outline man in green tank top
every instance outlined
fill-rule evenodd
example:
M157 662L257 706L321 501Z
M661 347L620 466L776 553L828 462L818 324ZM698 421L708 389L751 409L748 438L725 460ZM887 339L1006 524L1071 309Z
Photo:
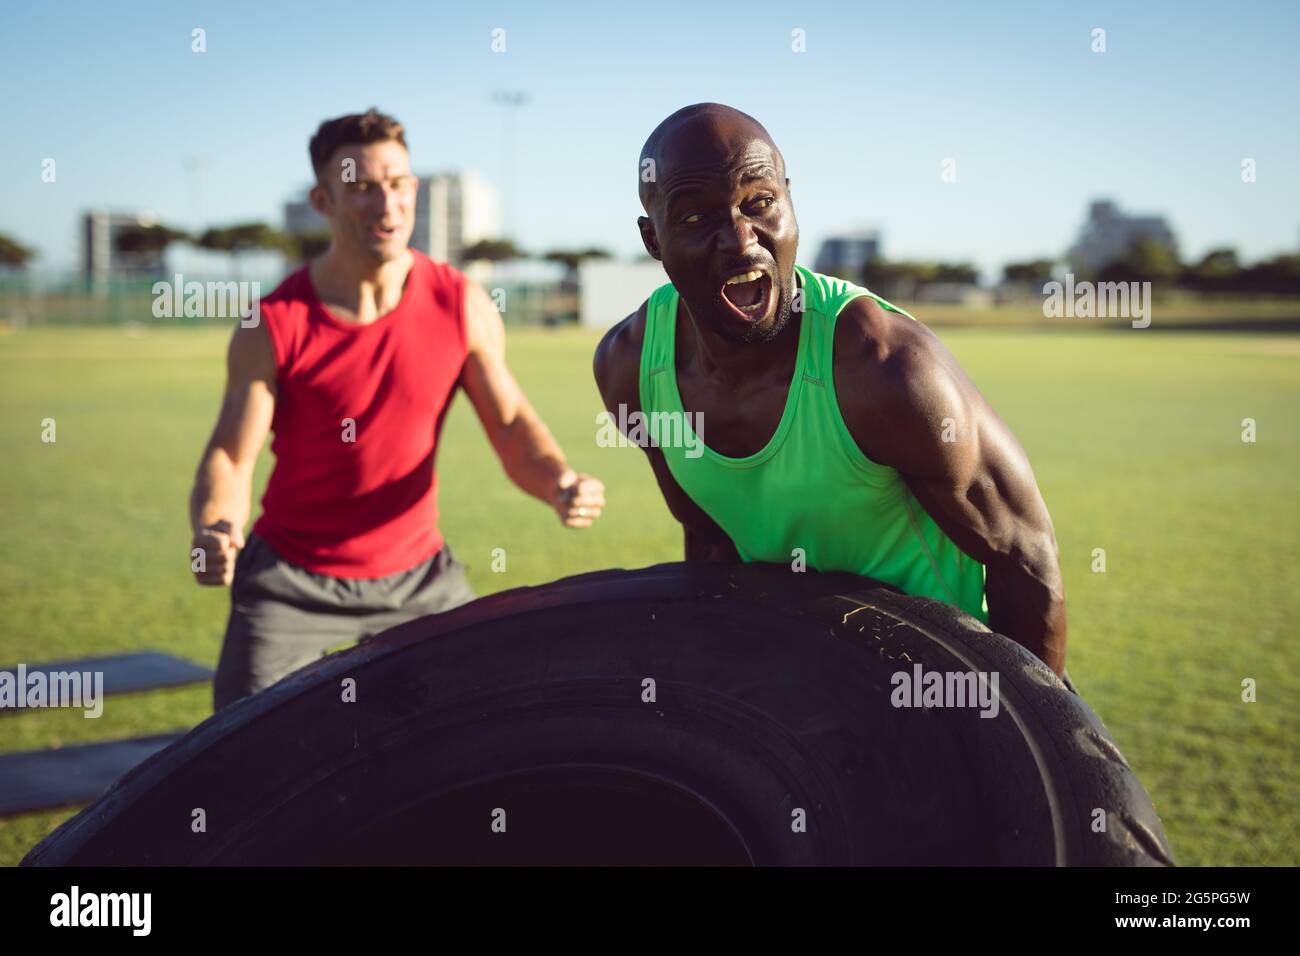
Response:
M686 559L769 561L814 569L852 571L958 607L1034 652L1058 674L1065 673L1066 605L1053 527L1024 451L937 337L909 314L860 287L796 265L798 233L782 156L761 124L744 113L716 104L698 104L672 114L648 137L640 161L641 239L672 280L606 335L595 353L595 374L607 409L634 442L645 448L669 509L684 527Z

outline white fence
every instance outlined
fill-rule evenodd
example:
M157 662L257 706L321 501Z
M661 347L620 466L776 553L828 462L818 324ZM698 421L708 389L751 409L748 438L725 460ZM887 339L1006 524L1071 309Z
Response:
M579 268L579 284L580 292L579 319L582 326L600 329L611 327L636 310L655 289L669 281L660 263L655 261L635 262L619 262L610 260L590 259L582 262Z

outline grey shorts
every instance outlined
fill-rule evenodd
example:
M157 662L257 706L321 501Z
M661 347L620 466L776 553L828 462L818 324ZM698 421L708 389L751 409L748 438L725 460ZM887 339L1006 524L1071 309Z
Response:
M339 578L315 573L285 561L260 537L252 533L238 556L231 588L231 611L214 682L214 710L273 684L286 675L326 654L412 619L452 609L475 599L463 568L446 544L440 552L409 570L374 579Z

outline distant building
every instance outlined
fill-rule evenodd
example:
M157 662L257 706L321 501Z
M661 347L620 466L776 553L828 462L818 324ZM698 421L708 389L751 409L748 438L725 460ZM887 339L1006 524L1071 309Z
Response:
M415 228L410 245L433 258L459 267L464 263L463 252L469 247L482 240L500 238L498 197L494 188L472 174L453 173L422 177L417 202Z
M465 249L482 240L498 238L500 229L497 193L491 185L470 173L445 173L420 176L411 246L435 259L448 262L458 267L464 264L463 254ZM329 224L304 198L284 204L285 231L295 235L329 232Z
M864 263L879 258L881 246L879 231L862 231L854 233L828 237L821 245L814 262L814 271L853 280L860 276Z
M669 281L660 262L653 260L626 262L609 259L584 259L579 266L579 322L584 326L595 329L607 329L636 311L652 292Z
M1133 216L1122 213L1113 201L1098 200L1091 203L1088 218L1067 257L1074 272L1093 273L1124 256L1135 241L1150 239L1164 244L1176 256L1177 246L1175 236L1164 218L1159 216Z
M126 252L117 249L117 238L124 229L156 225L158 220L148 214L120 213L95 210L83 214L82 235L84 272L94 282L102 282L111 277L145 277L161 275L164 271L164 256L158 251Z

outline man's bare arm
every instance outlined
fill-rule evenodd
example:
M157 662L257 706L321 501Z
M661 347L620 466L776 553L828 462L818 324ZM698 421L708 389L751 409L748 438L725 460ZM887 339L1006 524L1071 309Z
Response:
M674 478L661 451L648 445L645 450L658 484L670 511L683 527L684 560L704 560L725 563L739 563L741 559L731 539L680 487Z
M566 527L590 527L605 505L603 484L596 478L572 471L552 434L534 410L506 363L504 322L492 301L478 283L466 280L465 317L468 351L461 382L508 476L522 490L554 508Z
M1064 671L1067 639L1066 607L1054 529L1025 452L943 344L922 324L884 310L870 299L859 299L844 310L850 326L835 337L858 362L836 362L836 387L849 427L868 458L897 469L923 507L961 550L986 566L986 592L992 629L1013 639L1035 653L1059 675Z
M606 409L616 422L628 422L632 412L640 412L639 384L641 339L643 334L645 306L607 332L595 352L593 370ZM738 563L740 557L733 543L723 530L677 484L661 451L651 445L643 445L668 509L683 527L685 559ZM627 414L619 415L620 404Z
M276 365L267 329L260 323L251 327L237 326L227 352L227 380L216 425L199 462L190 499L190 520L193 533L192 546L204 552L203 569L193 572L199 584L228 585L232 580L235 555L244 543L244 529L250 517L252 477L256 459L270 429L275 400Z

